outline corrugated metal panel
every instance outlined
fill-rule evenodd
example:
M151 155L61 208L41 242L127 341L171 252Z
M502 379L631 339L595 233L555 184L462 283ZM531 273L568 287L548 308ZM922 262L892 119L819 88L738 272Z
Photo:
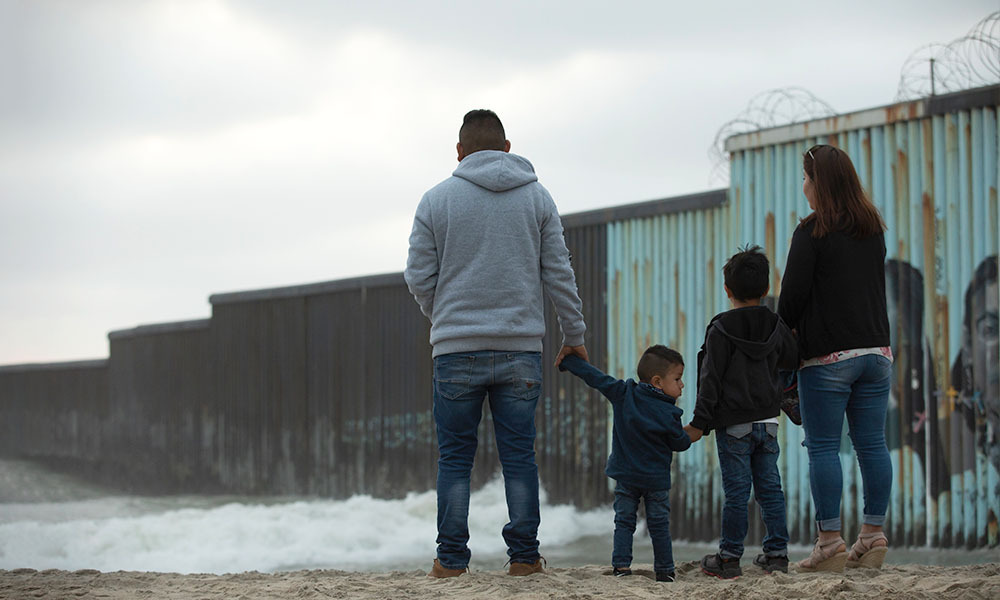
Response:
M568 373L560 373L551 365L562 343L554 310L550 303L546 303L547 332L543 343L543 391L536 417L537 438L536 445L540 479L552 503L572 503L582 508L591 508L609 503L612 499L604 473L605 459L609 450L611 421L605 400L593 392L581 381ZM606 369L606 320L604 288L607 248L604 224L588 225L583 219L575 226L572 218L567 220L565 235L583 304L584 316L588 327L585 340L591 362Z
M306 370L305 298L298 297L214 305L211 332L212 353L219 366L216 372L214 400L218 403L218 419L223 428L219 467L220 480L225 489L250 493L262 493L280 489L300 492L305 484L298 467L308 468L303 456L306 439L296 433L304 427Z
M102 449L102 434L107 432L108 402L108 360L37 365L20 365L0 368L0 409L4 418L0 418L0 450L7 456L38 458L75 467L80 463L100 456Z
M222 367L218 393L226 426L227 459L219 472L226 489L252 493L310 493L343 498L360 492L381 497L394 497L433 486L436 458L431 417L430 351L426 321L406 290L400 276L355 280L351 286L327 284L290 289L214 297L213 336ZM487 465L477 476L482 481L493 472Z
M110 334L109 387L109 411L107 432L102 438L102 469L118 479L114 483L153 492L173 492L196 487L212 492L220 489L214 482L215 435L212 426L215 414L206 410L213 372L209 349L209 320L146 326Z

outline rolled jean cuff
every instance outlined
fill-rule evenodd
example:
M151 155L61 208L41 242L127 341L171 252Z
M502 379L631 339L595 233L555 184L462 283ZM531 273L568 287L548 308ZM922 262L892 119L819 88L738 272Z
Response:
M817 521L818 529L824 531L840 531L842 526L841 519L839 517L835 518L822 520Z
M872 515L864 514L863 517L863 524L865 524L879 527L883 527L885 523L886 519L886 515Z

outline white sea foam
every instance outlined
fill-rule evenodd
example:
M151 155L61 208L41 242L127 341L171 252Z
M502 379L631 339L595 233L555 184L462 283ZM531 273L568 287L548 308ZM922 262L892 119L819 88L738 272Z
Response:
M427 570L434 556L436 531L436 496L434 492L412 493L402 500L381 500L361 495L342 501L310 499L184 496L160 497L108 496L106 490L17 461L0 460L0 568L132 570L189 573L267 572L315 568L361 571ZM542 492L541 550L553 566L609 565L614 514L610 506L583 513L568 505L548 505ZM507 520L502 481L498 479L473 494L469 521L473 569L499 570L507 559L500 529ZM906 549L893 547L892 562L950 565L996 562L996 550ZM716 552L715 542L686 543L675 538L673 548L675 562L698 561L703 554ZM635 564L651 564L653 551L642 521L634 539ZM796 544L790 548L794 557L805 556L811 547Z
M321 500L225 500L196 497L154 498L120 497L96 498L80 501L0 504L0 568L132 570L190 573L204 572L217 573L315 568L354 570L426 569L434 556L436 531L436 494L431 492L412 493L402 500L382 500L360 495L343 501ZM470 515L471 549L476 560L502 565L506 559L501 530L507 518L502 480L497 479L473 494ZM548 506L543 493L542 520L539 536L546 548L568 545L583 538L597 536L610 540L613 527L610 508L581 512L568 505Z

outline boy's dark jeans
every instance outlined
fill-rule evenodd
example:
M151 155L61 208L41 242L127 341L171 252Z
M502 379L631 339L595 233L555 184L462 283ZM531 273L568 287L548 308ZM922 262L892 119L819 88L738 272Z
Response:
M640 498L644 500L648 531L652 542L654 558L654 570L658 573L673 573L675 568L672 553L672 545L669 528L670 505L669 500L669 489L652 491L628 486L616 481L614 508L615 512L615 526L613 547L612 566L621 568L630 567L633 558L632 551L633 534L636 528L637 511Z
M787 556L788 535L786 521L785 501L777 465L780 450L777 439L777 424L753 423L732 426L716 431L716 438L725 498L722 522L722 534L719 547L721 556L725 558L740 558L744 551L744 542L748 529L748 507L751 485L767 531L763 543L763 552L769 556Z

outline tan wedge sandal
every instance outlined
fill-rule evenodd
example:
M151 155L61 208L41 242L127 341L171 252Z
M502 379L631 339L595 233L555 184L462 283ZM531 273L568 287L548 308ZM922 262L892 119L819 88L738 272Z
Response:
M845 542L842 537L838 537L822 544L818 539L809 557L797 563L797 570L803 572L843 572L848 555Z
M846 566L850 568L858 568L862 567L879 569L883 563L888 550L888 540L882 531L868 533L860 533L857 540L852 547L846 561ZM885 541L885 545L879 546L873 546L879 540Z

